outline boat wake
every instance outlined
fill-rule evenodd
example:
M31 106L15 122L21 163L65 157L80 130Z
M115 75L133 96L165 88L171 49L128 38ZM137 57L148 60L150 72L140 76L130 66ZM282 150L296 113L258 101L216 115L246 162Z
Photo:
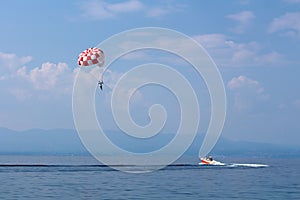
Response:
M236 167L247 167L258 168L269 167L269 165L263 164L244 164L232 163L234 164L230 164L227 166Z
M203 158L200 158L201 163L200 161L199 165L206 166L218 166L235 167L246 167L255 168L268 167L268 165L262 164L250 164L246 163L248 164L232 163L224 163L214 160L211 156L207 156Z
M262 168L269 167L269 165L263 164L249 164L251 163L247 164L231 163L226 163L228 164L219 162L218 163L210 164L199 163L200 166L216 166L231 167L242 167L246 168L244 167L249 168Z

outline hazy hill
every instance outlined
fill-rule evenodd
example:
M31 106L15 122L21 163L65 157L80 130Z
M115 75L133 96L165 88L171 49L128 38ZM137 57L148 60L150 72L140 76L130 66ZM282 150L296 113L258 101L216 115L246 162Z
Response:
M0 128L0 154L49 154L53 155L64 154L71 154L76 155L89 154L82 144L76 131L71 129L53 129L49 130L35 129L24 131L16 131L4 128ZM217 144L211 153L213 155L236 156L276 157L281 156L300 156L300 148L274 145L275 144L258 143L243 141L232 141L224 138L220 138ZM138 152L149 152L158 149L168 143L172 138L172 134L160 134L148 140L133 139L122 133L109 131L107 136L117 145L129 151ZM202 137L199 135L185 154L190 155L197 156L200 147L202 143Z
M0 128L0 154L54 154L82 154L87 153L80 140L75 130L68 129L55 129L47 130L37 129L33 129L25 131L15 131L8 129L4 128Z

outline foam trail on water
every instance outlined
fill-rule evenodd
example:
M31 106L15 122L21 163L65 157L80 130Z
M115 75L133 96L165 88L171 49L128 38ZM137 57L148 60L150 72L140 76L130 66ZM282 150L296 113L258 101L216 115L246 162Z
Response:
M237 167L269 167L269 165L261 164L242 164L234 163L228 166Z

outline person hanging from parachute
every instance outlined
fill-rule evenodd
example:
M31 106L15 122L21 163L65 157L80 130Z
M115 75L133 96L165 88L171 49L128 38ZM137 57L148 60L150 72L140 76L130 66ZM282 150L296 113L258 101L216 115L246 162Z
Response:
M101 90L103 90L103 81L98 81L98 84Z
M78 59L78 65L82 67L86 67L94 65L96 65L101 68L103 67L104 63L104 52L100 49L96 47L92 47L94 48L89 48L79 54ZM98 82L98 84L101 90L103 90L103 86L102 73L100 75L100 79Z

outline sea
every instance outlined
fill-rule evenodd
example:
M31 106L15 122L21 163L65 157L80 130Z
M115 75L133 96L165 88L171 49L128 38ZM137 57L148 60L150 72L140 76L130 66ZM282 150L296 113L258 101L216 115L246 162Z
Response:
M0 200L31 199L57 199L82 199L86 200L91 199L161 199L235 199L267 199L300 199L300 158L255 158L221 157L217 159L226 164L222 166L203 166L198 164L199 160L195 157L184 158L162 169L150 172L142 173L129 173L116 170L107 166L103 165L90 156L40 156L0 155L0 179L1 183L0 192ZM130 170L130 166L123 166Z

